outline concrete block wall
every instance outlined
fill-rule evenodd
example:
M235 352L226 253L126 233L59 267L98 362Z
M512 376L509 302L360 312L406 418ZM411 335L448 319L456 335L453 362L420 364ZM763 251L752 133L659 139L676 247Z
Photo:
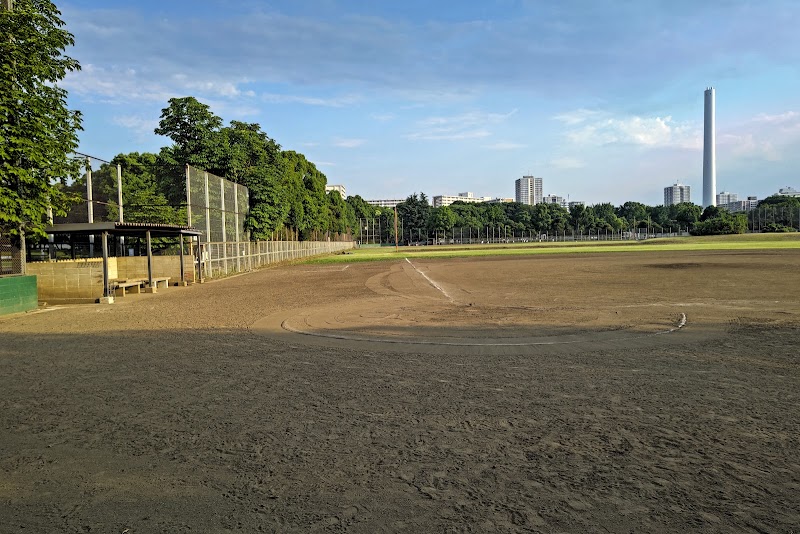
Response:
M116 257L118 278L125 279L147 279L148 275L147 264L147 257L139 256ZM170 277L170 283L175 283L180 281L180 256L154 256L152 261L153 277ZM186 254L184 257L185 279L190 282L194 280L194 257Z
M11 275L0 277L0 315L25 312L31 310L36 309L38 305L37 296L37 277L32 275Z
M51 303L71 303L94 302L103 297L103 258L33 262L27 264L27 272L38 277L38 300ZM206 267L212 277L225 276L237 271L255 269L263 265L346 250L354 247L354 242L259 242L261 243L219 244L218 248L211 247L211 253ZM109 279L147 279L147 258L142 256L108 257ZM180 256L171 256L153 256L152 263L154 277L171 277L170 284L180 281ZM184 255L185 279L190 282L195 280L195 268L193 255Z
M38 281L38 300L49 302L93 302L103 296L103 263L102 258L91 258L89 259L65 260L28 263L26 269L29 274L36 274ZM109 278L117 278L117 258L111 257L109 261Z

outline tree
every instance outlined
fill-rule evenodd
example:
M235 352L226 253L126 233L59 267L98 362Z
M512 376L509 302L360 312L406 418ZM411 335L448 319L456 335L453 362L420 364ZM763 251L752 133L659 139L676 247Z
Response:
M164 194L159 191L156 175L156 165L157 157L154 153L134 153L120 154L112 159L111 164L104 164L98 172L104 178L99 192L108 198L108 220L118 220L119 208L116 195L117 185L116 165L120 165L122 174L122 189L124 216L126 221L168 224L186 224L186 209L178 209L170 205Z
M431 208L424 193L413 193L397 206L398 216L403 220L404 228L404 232L408 232L409 240L414 240L424 231L427 238L427 222Z
M698 205L688 202L684 202L670 207L675 209L675 214L674 219L679 225L689 227L695 224L699 219L703 209Z
M185 202L185 165L188 164L219 176L225 176L224 157L226 146L225 140L220 131L222 119L212 113L209 107L193 97L169 98L168 107L162 110L159 124L154 133L169 137L175 143L170 147L163 148L159 154L159 164L161 168L159 173L162 189L173 204Z
M50 0L16 0L13 10L0 8L0 232L18 235L23 239L26 232L44 235L45 215L51 206L56 214L65 214L68 206L76 200L62 189L68 180L79 176L79 162L68 156L78 147L77 131L81 129L81 116L79 112L69 110L66 104L67 92L56 85L67 73L81 69L77 61L62 54L66 48L74 44L73 36L65 29L58 10Z
M637 228L642 225L642 221L646 221L648 215L647 210L647 206L641 203L632 201L628 201L617 209L617 216L626 220L630 228Z
M222 154L222 143L219 135L222 124L222 119L211 112L209 106L200 102L193 97L170 98L167 108L162 109L159 126L153 131L157 134L167 136L175 143L171 155L181 164L188 164L196 166L215 174L223 174L218 172L221 166Z
M433 208L430 213L430 222L429 227L438 233L440 231L445 232L452 229L456 221L456 216L449 206L443 206L438 208Z
M359 195L352 195L347 197L346 201L353 211L355 219L368 219L374 217L375 211L375 206L369 204Z
M222 129L218 138L222 143L224 150L220 155L220 164L223 177L247 187L250 193L249 204L250 209L245 222L245 227L254 239L267 239L276 230L284 225L290 208L287 202L287 194L283 177L288 170L279 145L262 131L259 124L231 121L230 126Z
M707 206L700 219L689 232L693 235L712 235L735 234L745 233L747 229L747 218L745 213L731 213L726 209L713 206Z

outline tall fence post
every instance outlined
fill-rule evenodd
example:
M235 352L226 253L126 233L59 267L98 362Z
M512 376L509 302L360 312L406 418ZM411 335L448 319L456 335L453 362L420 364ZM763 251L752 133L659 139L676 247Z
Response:
M88 223L94 223L93 196L92 173L90 158L87 155L85 162L86 167L87 195L87 213ZM89 235L89 247L90 249L89 256L94 258L94 235Z

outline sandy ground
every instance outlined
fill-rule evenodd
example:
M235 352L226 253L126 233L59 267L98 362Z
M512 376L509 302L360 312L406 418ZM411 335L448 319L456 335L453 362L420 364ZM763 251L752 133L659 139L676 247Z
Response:
M461 260L419 260L331 266L284 266L205 284L127 297L110 306L84 305L0 318L0 532L604 532L800 532L800 253L791 250L739 253L631 253Z

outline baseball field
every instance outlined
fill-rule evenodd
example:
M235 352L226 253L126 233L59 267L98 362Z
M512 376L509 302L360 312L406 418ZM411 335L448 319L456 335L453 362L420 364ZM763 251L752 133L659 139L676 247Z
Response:
M58 306L0 319L0 532L680 532L793 532L800 521L800 240L791 237L691 240L646 244L536 244L502 247L426 247L374 249L266 269L203 284L126 297L111 305Z

